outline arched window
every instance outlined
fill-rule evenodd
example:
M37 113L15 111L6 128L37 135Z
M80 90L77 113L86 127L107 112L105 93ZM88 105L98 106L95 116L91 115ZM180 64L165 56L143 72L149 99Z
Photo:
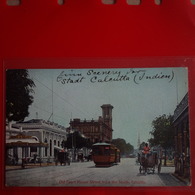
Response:
M31 137L33 138L37 141L39 141L38 137L34 136Z
M52 140L50 140L50 156L52 156Z
M47 147L45 147L45 155L47 158L48 153L47 155ZM47 138L45 138L44 141L44 143L48 143Z

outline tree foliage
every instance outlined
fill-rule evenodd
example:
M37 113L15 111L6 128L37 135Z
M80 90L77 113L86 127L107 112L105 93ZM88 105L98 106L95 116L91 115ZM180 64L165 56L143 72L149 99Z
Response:
M149 133L154 137L150 139L149 138L149 142L151 146L156 146L158 145L166 149L175 147L174 146L174 131L173 120L173 116L171 115L168 116L164 114L164 115L158 117L153 120L152 123L153 130Z
M28 110L29 106L30 105L31 105L33 101L33 96L29 94L34 92L32 88L36 86L35 85L33 81L29 78L28 70L24 69L10 69L6 71L6 118L8 121L23 121L29 114Z
M91 148L92 144L93 143L90 143L89 139L86 139L88 138L82 136L79 131L75 131L72 133L68 134L67 139L67 140L62 147L67 148L73 148L71 147L77 148L79 149L84 147Z
M134 151L134 147L129 143L125 143L127 142L123 139L119 138L115 139L112 140L112 144L114 144L119 150L120 148L120 153L123 155L127 155L133 152Z

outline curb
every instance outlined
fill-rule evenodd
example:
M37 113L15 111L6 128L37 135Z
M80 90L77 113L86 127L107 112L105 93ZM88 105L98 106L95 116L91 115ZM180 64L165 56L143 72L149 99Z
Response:
M52 163L48 165L43 163L41 164L43 165L41 165L37 163L38 164L33 165L35 164L31 165L27 165L29 164L25 165L25 166L23 169L21 165L11 166L7 166L5 167L5 171L20 170L26 169L37 168L43 167L54 166L55 164L56 163Z

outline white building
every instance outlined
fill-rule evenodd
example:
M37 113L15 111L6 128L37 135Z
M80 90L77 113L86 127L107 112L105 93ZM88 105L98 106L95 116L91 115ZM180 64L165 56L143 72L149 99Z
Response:
M7 153L10 155L15 156L17 155L19 159L22 159L25 155L25 158L32 158L35 154L39 156L42 160L42 161L46 161L47 159L54 160L55 157L58 150L62 149L62 143L67 140L67 137L66 128L55 123L46 121L39 119L34 119L25 122L21 122L10 125L6 127L6 142L9 147L5 149L7 149ZM31 137L31 142L33 142L32 139L33 139L38 143L44 145L44 144L49 146L47 147L32 147L32 144L28 147L23 148L18 145L18 147L10 147L10 139L17 138L18 134L22 135L27 138ZM18 140L18 143L22 141Z

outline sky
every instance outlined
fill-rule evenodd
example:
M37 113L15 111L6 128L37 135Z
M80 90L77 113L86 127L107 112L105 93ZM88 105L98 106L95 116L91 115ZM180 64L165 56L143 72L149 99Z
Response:
M33 93L34 101L29 109L29 116L25 118L25 121L38 118L52 121L61 125L68 127L71 118L77 118L89 120L93 119L96 120L102 115L101 105L105 104L110 104L114 107L112 112L113 118L112 124L113 126L113 139L122 138L137 148L139 134L141 142L147 142L151 136L149 132L152 130L151 122L157 117L164 114L168 115L173 114L176 107L188 91L188 73L187 68L180 67L178 68L154 68L104 69L29 69L29 76L34 82L36 86Z

